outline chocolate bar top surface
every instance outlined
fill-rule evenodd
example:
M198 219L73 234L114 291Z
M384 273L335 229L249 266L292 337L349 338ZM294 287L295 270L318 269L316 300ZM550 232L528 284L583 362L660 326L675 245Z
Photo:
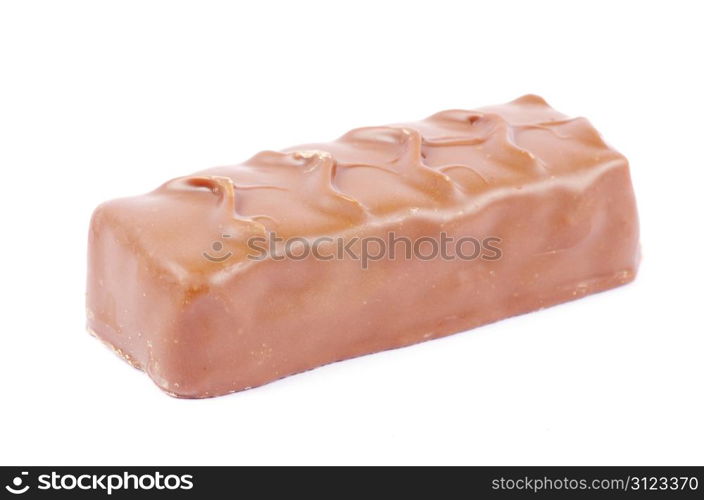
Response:
M579 186L586 175L626 163L626 158L605 143L586 118L569 118L551 108L542 98L528 94L509 103L470 110L446 110L416 122L355 129L331 142L300 145L280 152L264 151L240 164L207 169L190 176L175 178L148 194L110 201L106 204L118 210L97 210L95 217L118 217L119 239L140 250L150 264L178 278L244 264L246 238L274 233L283 238L304 237L357 232L367 225L410 216L448 217L477 208L485 201L510 191L570 180ZM221 264L205 260L201 252L222 235L226 235L234 256Z

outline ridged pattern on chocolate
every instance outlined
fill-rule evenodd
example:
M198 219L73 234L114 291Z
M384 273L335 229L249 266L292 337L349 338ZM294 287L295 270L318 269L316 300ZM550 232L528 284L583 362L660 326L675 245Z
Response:
M241 164L213 168L170 181L148 195L113 202L126 208L120 214L122 226L134 228L123 237L151 253L156 246L170 250L159 262L178 273L200 268L207 274L214 264L202 259L202 252L222 234L228 234L228 248L234 255L222 266L230 266L245 259L244 243L249 235L264 235L273 231L282 238L305 237L354 231L368 223L412 213L449 213L473 208L480 198L500 189L518 189L616 161L626 162L624 157L604 143L597 131L583 118L568 118L553 109L540 97L528 95L506 104L482 108L473 111L453 110L444 111L417 122L356 129L331 142L302 145L279 152L263 151ZM189 227L188 239L182 232Z
M265 151L238 165L214 168L201 172L200 176L219 178L212 186L218 186L230 179L233 188L226 188L235 218L259 222L265 228L286 236L303 236L334 231L364 222L368 218L411 209L431 209L466 202L466 198L506 185L520 187L529 182L561 173L567 168L572 170L589 167L621 156L606 145L593 127L583 118L569 119L552 109L540 97L528 95L504 105L484 108L474 111L452 110L444 111L417 122L387 126L355 129L332 142L302 145L282 152Z

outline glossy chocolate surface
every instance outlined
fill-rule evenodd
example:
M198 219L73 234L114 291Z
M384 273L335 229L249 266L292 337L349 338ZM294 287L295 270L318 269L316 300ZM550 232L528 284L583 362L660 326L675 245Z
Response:
M145 370L164 391L179 397L208 397L237 391L334 361L434 338L620 285L633 279L638 265L638 229L636 208L626 158L606 144L586 119L562 116L538 97L528 95L509 103L470 111L446 110L419 122L356 129L331 142L303 145L280 152L265 151L238 165L213 168L168 182L149 194L107 202L96 209L89 229L88 328L134 366ZM413 239L449 234L453 237L497 238L501 243L501 259L377 259L364 268L350 258L252 259L251 238L340 238L385 238L391 233Z

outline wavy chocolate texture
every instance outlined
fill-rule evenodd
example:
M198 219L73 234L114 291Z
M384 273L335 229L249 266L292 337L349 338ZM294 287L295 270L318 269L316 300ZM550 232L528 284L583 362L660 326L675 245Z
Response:
M174 213L173 226L189 226L199 220L204 233L192 238L200 247L223 234L238 235L227 243L236 246L244 237L274 231L282 237L312 237L352 228L372 220L418 210L434 211L461 208L500 188L519 188L570 172L577 172L615 161L625 162L625 158L606 145L586 119L570 119L554 110L540 97L528 95L506 104L482 108L475 111L451 110L440 112L420 121L386 126L354 129L333 142L308 144L287 149L283 152L265 151L238 165L211 168L191 176L171 181L139 201L159 214L168 207ZM182 235L159 215L158 237L163 241L182 239ZM185 267L192 267L194 257L200 259L201 252L191 248L180 255L174 255L174 264L185 258ZM238 251L225 265L231 266L244 260L246 252Z
M337 360L430 339L623 284L634 278L638 263L638 225L626 158L607 145L585 118L569 118L555 111L540 97L528 95L511 102L470 111L448 109L417 122L354 129L332 142L307 144L278 152L264 151L238 165L218 167L169 181L149 194L107 202L96 209L89 234L88 327L130 363L146 370L162 390L181 397L206 397L240 390ZM442 231L454 237L500 237L504 257L498 261L380 260L364 271L352 260L249 261L247 240L254 235L266 241L274 231L280 238L328 236L384 237L391 232L410 238L437 235Z

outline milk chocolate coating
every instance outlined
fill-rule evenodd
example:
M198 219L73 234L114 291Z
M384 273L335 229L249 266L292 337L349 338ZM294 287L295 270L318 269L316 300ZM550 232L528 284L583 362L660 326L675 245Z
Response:
M216 396L253 387L331 362L436 338L624 284L635 278L639 256L637 212L626 158L606 144L585 118L566 118L536 96L528 95L506 104L466 111L446 110L419 122L356 129L331 142L304 145L279 152L265 151L238 165L214 168L168 182L151 193L102 203L95 211L90 225L87 307L89 329L135 367L145 370L161 389L174 396L196 398ZM453 237L500 238L501 259L381 258L364 268L352 258L252 260L248 239L254 236L290 238L387 237L389 233L413 239L445 233Z

